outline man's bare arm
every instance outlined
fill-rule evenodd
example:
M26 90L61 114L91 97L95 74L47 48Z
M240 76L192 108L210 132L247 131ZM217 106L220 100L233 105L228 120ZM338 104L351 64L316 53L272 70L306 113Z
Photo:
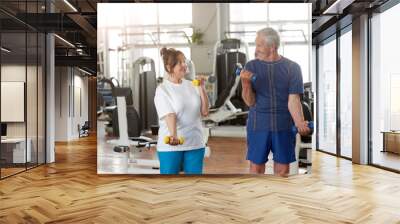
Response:
M288 108L291 115L293 119L296 124L301 122L304 121L304 117L300 100L300 96L297 94L290 94L289 97L288 104Z
M253 90L252 89L251 85L247 87L246 86L242 84L242 97L247 106L251 107L252 106L255 104L255 94Z
M251 107L252 106L255 104L255 93L252 88L251 83L251 81L252 73L248 71L244 70L242 70L240 74L242 87L242 97L247 106Z
M310 131L309 129L306 121L304 121L304 117L301 103L299 94L289 94L288 107L289 111L300 134L304 135L308 133Z

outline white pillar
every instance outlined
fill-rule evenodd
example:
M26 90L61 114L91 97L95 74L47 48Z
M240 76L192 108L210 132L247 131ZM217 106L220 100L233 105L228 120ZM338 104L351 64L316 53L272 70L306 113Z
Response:
M229 4L227 3L217 3L217 35L219 40L225 39L225 31L228 31L229 27Z
M46 163L51 163L55 162L55 146L54 142L55 130L55 45L54 34L50 33L46 35L46 97ZM54 5L50 1L46 1L47 12L54 12Z
M359 164L368 164L368 38L368 15L363 15L353 20L352 28L352 70L353 74L352 83L352 93L353 97L352 104L352 145L353 149L352 154L352 162Z
M54 41L54 34L47 34L46 39L46 59L47 63L46 72L46 83L47 87L46 92L46 116L47 114L46 121L46 163L51 163L55 161L55 147L54 143L55 123L55 69L54 71L55 65L55 57L54 50L55 46Z

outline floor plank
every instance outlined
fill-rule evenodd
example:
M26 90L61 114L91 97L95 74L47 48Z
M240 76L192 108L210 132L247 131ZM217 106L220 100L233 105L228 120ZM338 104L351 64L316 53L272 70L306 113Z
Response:
M90 137L66 144L56 144L56 163L40 167L0 181L0 223L153 223L400 223L400 184L400 175L368 166L355 165L348 161L318 152L313 153L313 173L309 175L300 175L288 178L282 178L266 175L244 175L175 177L120 175L96 175L96 137Z

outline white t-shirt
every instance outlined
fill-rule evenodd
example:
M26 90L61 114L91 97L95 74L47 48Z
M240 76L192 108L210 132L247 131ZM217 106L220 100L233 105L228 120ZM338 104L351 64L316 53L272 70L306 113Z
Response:
M203 137L200 108L201 106L200 94L196 87L194 87L190 81L183 79L181 83L177 84L165 79L164 82L157 87L154 100L159 119L159 127L157 149L159 151L185 151L197 149L205 147ZM184 137L184 144L173 146L164 143L165 136L171 136L165 120L165 115L171 113L175 113L177 117L177 137Z

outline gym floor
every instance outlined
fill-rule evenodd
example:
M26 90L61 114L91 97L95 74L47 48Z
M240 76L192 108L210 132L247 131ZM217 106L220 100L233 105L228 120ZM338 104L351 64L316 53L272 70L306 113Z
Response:
M0 223L166 223L330 223L400 223L400 199L400 180L397 174L369 166L354 165L349 161L318 152L313 152L313 172L309 175L299 175L287 178L281 178L268 175L209 175L186 177L176 177L132 175L98 175L96 164L97 153L96 148L97 144L95 135L76 141L56 144L56 163L42 166L0 181ZM218 140L226 143L225 148L234 150L236 142L226 139Z
M211 137L208 144L211 149L211 157L205 158L204 171L205 174L248 174L249 162L245 159L246 155L246 143L244 138L233 138ZM98 136L98 172L102 174L154 174L158 173L158 170L153 170L146 167L139 167L132 163L128 164L127 159L128 155L125 153L118 153L113 151L113 146L106 143L105 133L101 132ZM375 164L388 167L394 169L400 170L400 156L396 154L385 152L374 152L374 160ZM134 154L135 158L142 159L151 159L155 158L156 148L151 148L151 150L142 150ZM268 163L266 173L268 174L272 174L272 163ZM300 169L301 175L306 170ZM99 122L99 127L102 127L102 122ZM104 130L103 127L100 131Z
M211 156L205 159L204 168L203 170L204 174L249 174L249 163L246 159L246 142L245 138L234 138L210 137L209 140L208 145L211 149ZM158 173L158 170L154 170L150 168L146 168L137 166L133 163L127 164L128 153L119 153L113 151L113 145L106 143L107 138L106 138L102 128L98 135L98 173L103 174L141 174ZM155 158L156 148L151 148L150 150L142 149L141 152L135 151L134 156L138 159L151 159ZM272 163L268 163L266 172L272 174ZM100 121L97 127L101 127L104 125Z

